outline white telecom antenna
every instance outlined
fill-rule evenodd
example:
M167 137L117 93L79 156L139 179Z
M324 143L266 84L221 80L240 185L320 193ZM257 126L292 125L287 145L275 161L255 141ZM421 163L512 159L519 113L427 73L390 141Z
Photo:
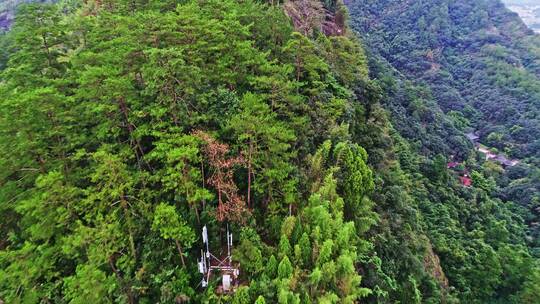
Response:
M203 228L202 233L203 244L206 244L206 249L208 253L209 251L209 247L208 236L206 224Z
M231 255L232 238L232 236L229 232L229 227L227 223L227 254L228 252L227 256L230 257ZM229 265L230 263L230 258L229 260Z
M221 259L212 254L209 249L209 239L206 224L202 229L202 234L203 248L201 251L201 260L197 262L199 271L203 276L201 283L201 287L205 288L208 286L212 272L213 271L219 271L221 276L222 284L221 289L218 287L218 292L226 293L234 291L239 274L239 269L233 266L231 252L233 244L233 235L229 232L229 227L227 224L227 232L226 236L227 240L227 256L223 259Z

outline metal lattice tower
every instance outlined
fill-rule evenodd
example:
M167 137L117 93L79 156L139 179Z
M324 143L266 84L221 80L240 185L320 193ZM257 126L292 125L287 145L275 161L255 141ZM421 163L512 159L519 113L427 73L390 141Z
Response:
M208 231L206 225L205 225L202 230L203 249L201 251L201 258L198 263L199 271L203 276L201 284L204 289L208 286L210 278L213 272L217 272L221 274L222 280L221 292L226 293L234 291L234 287L237 286L239 273L239 269L233 264L231 251L233 244L233 235L229 232L229 228L227 224L227 256L221 259L212 254L209 249L209 244Z

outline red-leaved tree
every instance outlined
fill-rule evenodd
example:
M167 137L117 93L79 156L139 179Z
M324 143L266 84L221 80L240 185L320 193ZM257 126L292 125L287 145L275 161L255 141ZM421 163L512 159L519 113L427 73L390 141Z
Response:
M243 197L238 194L238 189L233 179L234 167L238 165L244 165L245 162L242 156L229 157L230 150L228 145L219 142L209 134L199 130L192 133L193 135L201 139L205 143L203 151L206 158L211 168L210 176L207 180L208 184L214 187L218 195L218 205L216 213L216 218L220 221L228 220L243 223L245 220L245 215L249 212L244 201Z

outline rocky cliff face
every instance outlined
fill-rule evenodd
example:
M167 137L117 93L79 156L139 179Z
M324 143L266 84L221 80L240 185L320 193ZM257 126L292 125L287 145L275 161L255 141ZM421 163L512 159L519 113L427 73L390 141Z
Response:
M0 0L0 32L8 29L10 26L13 20L14 12L15 9L11 4L12 1L2 1Z
M9 29L14 19L15 14L16 10L19 5L24 3L39 2L51 2L53 1L41 0L0 0L0 32L4 31Z
M1 14L0 17L0 29L3 30L7 29L10 25L11 24L11 20L7 14Z

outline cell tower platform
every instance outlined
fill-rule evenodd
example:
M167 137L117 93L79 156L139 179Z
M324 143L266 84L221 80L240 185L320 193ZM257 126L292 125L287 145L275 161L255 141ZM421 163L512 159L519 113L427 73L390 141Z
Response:
M223 258L219 258L210 252L209 245L208 231L206 225L205 225L202 230L203 249L201 251L201 258L198 263L199 272L203 275L201 283L203 289L207 287L213 274L220 274L222 283L218 288L217 293L233 293L238 286L239 268L237 264L233 263L231 251L233 244L233 235L229 231L228 225L227 227L227 255Z

